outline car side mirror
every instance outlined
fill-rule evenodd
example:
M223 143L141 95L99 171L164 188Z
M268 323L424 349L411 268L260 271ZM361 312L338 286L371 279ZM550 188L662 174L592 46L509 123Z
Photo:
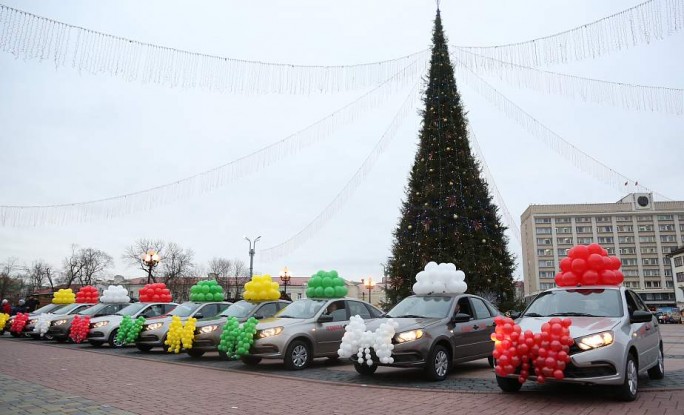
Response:
M259 314L255 314L256 315L252 316L258 320L263 319L266 317L263 315Z
M457 313L451 318L451 322L454 323L461 323L470 321L471 317L470 315L462 313Z
M333 320L333 316L331 315L323 314L318 318L318 322L321 323L332 322Z
M640 310L636 310L631 314L630 319L630 323L647 323L652 321L653 315L649 312L644 311Z
M195 317L193 318L200 319L204 318L204 315L201 313L197 313L193 316Z

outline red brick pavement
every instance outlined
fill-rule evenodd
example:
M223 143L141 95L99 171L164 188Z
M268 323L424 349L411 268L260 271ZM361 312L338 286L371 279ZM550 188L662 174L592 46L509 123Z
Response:
M546 394L524 391L516 395L507 395L500 393L473 393L377 387L368 387L226 371L186 365L158 362L148 358L132 358L72 349L52 347L38 343L0 341L0 372L12 377L31 382L140 414L192 414L205 413L276 414L381 414L406 413L419 414L448 413L573 415L596 414L636 414L681 415L684 411L684 391L642 392L637 402L623 403L595 394Z

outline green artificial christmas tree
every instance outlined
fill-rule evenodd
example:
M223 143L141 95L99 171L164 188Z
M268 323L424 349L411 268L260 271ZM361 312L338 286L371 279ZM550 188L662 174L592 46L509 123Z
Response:
M394 304L410 294L416 275L430 261L451 262L466 273L468 292L481 295L493 301L504 311L514 303L513 279L514 261L507 249L507 238L504 234L505 228L501 223L478 164L471 153L467 132L467 122L457 87L438 9L434 27L432 52L427 89L424 100L425 106L418 150L410 176L399 224L394 233L392 256L388 262L389 274L388 303Z

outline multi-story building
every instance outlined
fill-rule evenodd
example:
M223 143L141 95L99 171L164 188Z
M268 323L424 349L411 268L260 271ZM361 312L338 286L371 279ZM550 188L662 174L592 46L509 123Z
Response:
M615 203L587 204L530 205L521 216L521 229L523 244L523 268L526 295L555 286L554 277L559 269L558 265L573 245L598 243L606 249L610 255L617 255L622 261L622 271L625 276L624 285L635 290L650 307L675 306L673 270L667 255L676 250L684 241L684 201L653 201L652 194L644 193L632 193Z
M674 286L677 305L678 308L683 309L684 307L684 245L669 254L668 257L672 271L673 276L672 277Z

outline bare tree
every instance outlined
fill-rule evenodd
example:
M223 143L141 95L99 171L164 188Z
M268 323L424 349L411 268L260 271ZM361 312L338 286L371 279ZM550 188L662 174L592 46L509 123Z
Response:
M79 257L82 264L82 271L79 277L80 283L83 285L92 285L94 278L100 275L105 270L113 265L113 258L103 251L91 248L84 248L79 253Z
M15 257L9 257L0 267L0 299L5 299L8 294L12 294L21 289L23 284L15 275L15 273L18 269L17 263L18 259Z
M240 296L240 289L249 280L249 276L247 274L248 269L245 263L240 259L235 258L232 262L232 268L231 272L235 290L235 299L238 299Z
M161 240L143 239L139 239L131 246L126 249L122 257L128 264L139 267L142 270L149 274L153 282L156 282L155 273L155 269L145 264L141 259L141 255L153 249L161 258L164 263L164 252L167 244Z
M51 274L49 270L50 266L46 262L42 260L38 260L33 262L31 266L26 268L27 285L29 292L33 292L41 288L45 283L47 279L46 276L47 274Z
M219 285L221 285L226 293L230 290L231 282L230 277L233 264L230 260L223 258L214 257L209 263L208 268L208 274L215 274L216 279Z
M63 259L62 282L67 288L71 287L74 281L81 279L84 265L81 259L80 252L76 244L72 244L71 249L71 254Z
M166 247L161 263L161 271L164 283L168 284L175 279L187 277L191 277L194 269L194 265L193 261L194 253L191 249L184 249L175 243L171 242Z

